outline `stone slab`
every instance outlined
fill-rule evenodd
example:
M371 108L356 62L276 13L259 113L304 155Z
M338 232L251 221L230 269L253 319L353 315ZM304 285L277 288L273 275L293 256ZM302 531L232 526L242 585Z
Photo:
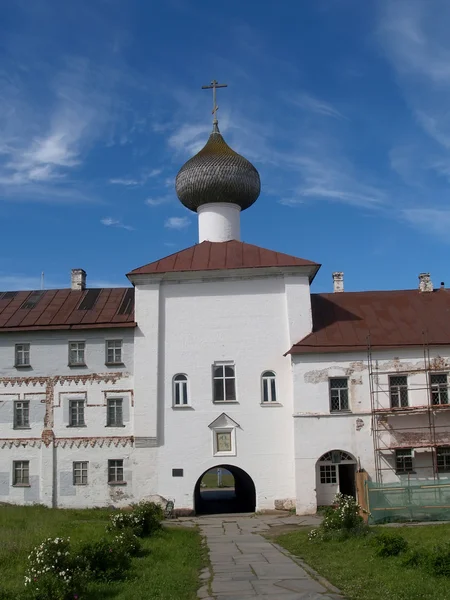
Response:
M291 579L308 579L310 578L307 573L303 569L292 562L291 564L271 564L267 563L266 565L259 563L251 563L251 566L259 579L270 579L274 580Z
M232 593L253 592L254 590L251 583L248 581L236 581L230 580L226 581L214 579L212 583L212 590L214 594L223 593L229 594Z
M325 587L312 578L306 579L294 579L290 580L288 579L280 581L275 583L276 586L282 589L285 589L292 592L299 592L311 591L319 593L324 593L327 591Z

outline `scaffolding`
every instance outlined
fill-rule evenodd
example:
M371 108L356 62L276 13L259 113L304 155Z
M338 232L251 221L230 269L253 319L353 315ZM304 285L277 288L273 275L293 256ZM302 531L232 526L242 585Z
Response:
M402 370L400 360L395 369L380 369L378 360L373 358L369 335L368 340L368 367L371 404L371 418L375 475L375 482L383 485L383 474L387 471L396 471L396 450L419 450L428 451L430 459L422 464L415 464L414 472L424 469L431 469L431 476L427 476L427 480L439 481L439 472L437 458L437 448L450 447L450 432L449 423L442 423L439 417L443 414L450 414L449 394L447 386L442 402L436 404L436 391L431 389L430 374L440 374L445 369L440 365L439 360L430 358L430 349L424 333L423 352L423 367L417 366ZM407 397L412 392L416 395L422 395L423 401L420 405L403 405L393 406L389 377L407 376L423 374L425 379L425 385L411 387L408 382L406 387ZM411 417L418 417L418 423L411 424ZM420 473L414 473L414 482L420 477Z
M444 360L430 357L430 348L423 334L423 364L410 364L408 369L402 368L401 362L391 365L391 369L380 369L379 361L374 359L369 336L368 341L368 365L371 406L371 417L375 475L375 481L366 481L366 498L371 523L411 520L450 520L450 461L438 464L438 448L450 448L450 420L443 415L450 416L448 380L448 366ZM384 481L384 474L388 471L397 475L397 454L398 450L422 451L422 462L417 461L411 469L403 471L398 479L388 477ZM409 379L401 387L406 389L406 402L402 402L399 390L394 405L390 378L422 374L426 384L410 387ZM421 403L409 405L410 392L423 399ZM444 383L431 383L431 375L445 375ZM426 453L430 457L424 460Z

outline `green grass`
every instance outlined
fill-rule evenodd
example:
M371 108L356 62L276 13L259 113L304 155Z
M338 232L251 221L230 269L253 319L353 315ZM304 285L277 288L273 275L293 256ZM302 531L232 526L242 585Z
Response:
M130 600L194 600L199 586L198 572L206 564L200 536L197 530L172 528L163 530L154 536L142 540L143 551L139 557L133 559L133 565L125 581L106 584L91 584L88 594L79 600ZM74 547L81 542L98 539L105 535L105 527L109 519L109 511L100 509L86 510L55 510L42 507L26 507L0 506L0 600L2 600L2 590L9 593L13 598L19 598L24 589L23 580L29 551L44 539L57 536L64 537L69 536Z
M280 535L277 539L278 543L302 559L342 591L349 600L450 600L450 579L430 576L425 570L418 568L406 568L400 565L401 557L376 558L370 538L355 538L342 542L309 542L307 538L308 530ZM404 527L396 529L376 527L376 531L386 531L399 533L408 540L410 547L431 547L438 543L448 541L450 537L450 525Z
M217 488L217 475L214 471L214 473L207 473L203 476L202 481L205 485L206 488ZM234 487L234 477L230 474L222 474L222 487Z

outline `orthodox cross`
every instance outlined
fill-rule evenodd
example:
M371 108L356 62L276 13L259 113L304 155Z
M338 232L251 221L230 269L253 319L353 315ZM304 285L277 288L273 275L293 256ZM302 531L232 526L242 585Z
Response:
M213 91L213 108L212 112L213 116L213 124L217 124L216 111L217 113L218 107L219 108L216 103L216 89L219 88L223 88L227 87L227 84L220 84L215 80L213 80L210 85L206 86L202 86L202 89L212 89Z

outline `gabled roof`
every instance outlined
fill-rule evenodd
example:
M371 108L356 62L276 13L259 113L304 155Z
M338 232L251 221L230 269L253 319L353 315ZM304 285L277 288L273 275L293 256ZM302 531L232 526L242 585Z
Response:
M414 346L421 346L425 343L431 345L450 345L450 290L440 289L433 292L421 292L414 290L351 292L324 294L315 294L311 295L313 326L313 332L294 345L288 353L295 354L362 351L367 351L369 339L371 349L384 349Z
M205 241L161 259L138 268L130 272L127 276L181 272L220 270L252 268L277 267L311 267L311 281L321 265L314 262L263 248L255 245L233 240L225 242L213 242Z
M134 288L106 288L102 289L94 288L81 291L74 291L70 289L59 289L39 291L0 292L0 332L19 331L71 329L92 329L118 327L134 327Z

